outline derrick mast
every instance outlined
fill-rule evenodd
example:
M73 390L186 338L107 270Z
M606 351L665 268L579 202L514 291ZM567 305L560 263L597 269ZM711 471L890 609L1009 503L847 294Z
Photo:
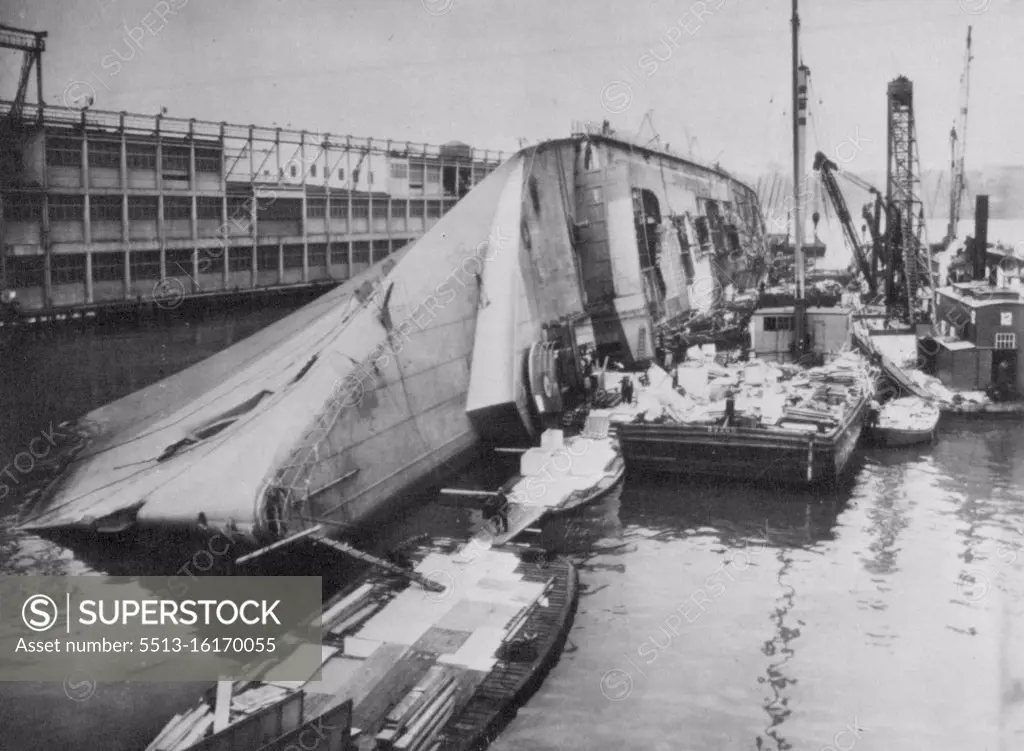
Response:
M889 309L905 307L909 324L915 323L915 307L920 289L931 287L931 264L930 251L922 241L923 221L923 205L920 195L920 170L913 101L913 83L905 77L901 76L889 83L887 95L888 137L886 199L896 226L890 227L890 242L891 252L886 289Z
M949 217L946 236L942 244L943 249L949 247L957 235L963 197L966 190L965 157L970 76L970 64L972 60L971 41L972 27L968 27L964 65L960 83L960 97L958 119L950 133L951 155L951 168Z

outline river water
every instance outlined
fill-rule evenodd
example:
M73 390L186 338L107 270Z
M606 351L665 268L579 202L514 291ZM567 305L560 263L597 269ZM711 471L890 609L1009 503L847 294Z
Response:
M1024 746L1024 426L1016 422L945 422L935 446L901 451L861 451L844 485L829 492L781 492L708 482L635 478L605 501L544 529L544 540L579 562L583 592L566 651L541 688L491 747L496 751L524 749L601 750L747 749L1016 751ZM0 455L6 465L42 430L178 370L276 319L287 311L271 310L145 330L80 332L57 339L28 341L2 352L3 387ZM99 684L84 702L62 685L0 683L0 749L141 750L168 718L190 705L205 687L192 684ZM0 575L159 572L173 574L184 558L157 554L144 544L74 553L47 542L9 532L10 516L0 523ZM433 503L379 534L379 545L415 534L466 535L481 521L478 511ZM323 561L295 561L295 573L318 573Z

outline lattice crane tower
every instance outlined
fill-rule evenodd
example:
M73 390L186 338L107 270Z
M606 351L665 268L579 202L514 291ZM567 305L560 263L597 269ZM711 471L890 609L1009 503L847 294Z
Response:
M899 303L893 299L888 300L889 306L906 303L909 323L914 324L915 304L919 290L923 287L931 288L931 258L927 244L922 242L923 222L923 203L920 197L920 168L913 102L913 83L903 75L889 83L887 100L888 110L888 128L887 203L899 218L898 233L889 234L893 241L889 270L890 275L902 271L901 278L891 279L887 289L890 295L898 290Z

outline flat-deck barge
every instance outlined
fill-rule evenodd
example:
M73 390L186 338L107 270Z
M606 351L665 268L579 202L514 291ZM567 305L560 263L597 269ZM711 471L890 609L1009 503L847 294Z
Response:
M295 747L328 751L355 749L422 749L457 751L485 748L538 686L558 657L574 617L578 594L578 575L568 559L495 548L462 547L452 540L437 540L413 553L417 574L441 585L436 592L391 571L372 570L329 601L323 611L323 659L319 679L293 683L243 681L218 686L190 712L173 718L146 751L248 751L256 748L277 751ZM315 733L319 727L333 732Z
M735 414L742 383L731 398L734 406L721 409L721 399L702 409L701 416L670 411L652 420L640 415L636 420L618 425L618 435L628 471L654 471L718 476L723 478L791 485L810 485L837 480L846 468L863 430L873 392L866 368L847 358L832 365L808 370L799 380L805 395L799 396L791 388L780 393L767 383L748 395L748 403L775 395L776 410L755 408L752 414Z

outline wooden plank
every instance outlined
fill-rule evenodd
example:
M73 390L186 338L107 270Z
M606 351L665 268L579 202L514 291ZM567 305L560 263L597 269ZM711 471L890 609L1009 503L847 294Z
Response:
M373 590L373 585L369 583L365 583L330 607L321 617L321 622L325 627L330 625L331 621L340 616L348 608L354 605L361 600Z
M207 732L214 723L215 719L213 715L208 715L194 726L190 732L181 740L181 747L187 749L196 743L205 736Z
M227 680L222 680L217 683L215 708L214 715L213 732L216 733L226 728L230 722L230 713L232 702L232 697L233 681Z
M419 683L434 663L430 656L424 653L411 651L393 666L390 671L358 701L354 700L353 722L369 734L374 735L384 723L388 710Z
M321 532L322 528L319 524L307 529L240 557L235 561L236 565L241 565L284 546Z
M186 714L176 714L172 719L168 721L157 736L147 747L145 751L157 751L162 748L163 740L180 726Z
M179 747L180 742L190 731L201 718L208 713L208 706L204 703L184 715L179 723L166 735L159 748L171 751Z
M385 721L387 730L378 735L379 740L391 741L402 732L405 726L418 717L420 707L429 702L431 698L446 687L453 679L452 675L444 667L435 664L430 667L424 677L416 685L388 714Z
M416 572L391 563L378 557L357 549L349 544L323 537L316 537L315 541L336 551L363 561L388 571L408 578L428 591L444 592L446 586L421 575Z
M439 680L434 681L410 710L402 719L399 728L398 737L405 735L406 731L419 723L425 714L432 714L441 703L450 696L454 696L458 690L460 673L458 669L442 666L434 666L441 671Z

